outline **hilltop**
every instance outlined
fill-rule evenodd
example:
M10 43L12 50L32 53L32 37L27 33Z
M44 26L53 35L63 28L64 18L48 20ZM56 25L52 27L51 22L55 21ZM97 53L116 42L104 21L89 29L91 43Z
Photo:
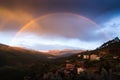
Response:
M107 55L111 56L109 55L114 56L119 56L120 58L120 39L117 37L112 40L108 40L110 41L106 42L98 48L95 50L100 53L99 54Z
M49 54L45 54L42 52L37 51L33 50L26 49L19 47L14 47L2 44L0 44L0 66L9 65L14 65L23 64L27 64L32 63L38 61L45 61L49 59L49 57L53 57L53 56Z
M18 47L14 47L2 44L0 44L0 66L5 65L10 65L25 64L31 63L39 61L44 61L48 60L52 58L60 58L56 60L62 60L63 58L66 59L77 59L76 57L80 54L93 54L104 57L120 57L120 39L117 37L115 38L112 40L110 40L101 45L101 46L94 50L87 51L77 50L52 50L46 53L38 51L26 49Z
M117 37L104 43L99 47L94 50L91 50L87 51L89 50L79 53L75 54L65 58L62 59L66 60L67 59L74 60L78 59L78 55L89 55L93 54L98 56L101 57L110 58L108 59L116 58L120 59L120 39Z

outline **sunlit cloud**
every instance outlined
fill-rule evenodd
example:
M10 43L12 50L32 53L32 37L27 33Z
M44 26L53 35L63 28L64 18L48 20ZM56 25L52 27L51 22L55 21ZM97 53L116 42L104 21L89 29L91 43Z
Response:
M52 1L40 0L36 1L30 0L23 1L19 0L13 0L9 1L1 0L0 3L0 43L9 44L15 46L19 46L28 48L33 49L40 50L61 49L66 49L64 48L73 49L93 49L98 47L104 42L112 38L117 36L120 37L120 29L119 24L120 24L119 20L120 18L119 16L115 17L116 15L113 18L112 13L113 15L112 9L116 8L119 10L120 8L119 1L113 1L115 0L108 1L104 1L104 3L101 1L95 0L97 1L81 1L77 0L69 1L70 2L63 0L50 0ZM101 17L103 14L104 18L103 17L96 21L96 17ZM107 12L111 12L111 14L107 15L105 13ZM43 19L42 16L46 16L46 15L49 15ZM27 27L23 29L24 25L25 27L27 24ZM66 14L68 13L72 14L70 15ZM99 5L100 3L104 5ZM110 38L107 37L110 35ZM97 22L98 24L94 23ZM32 23L29 22L33 21L32 22ZM27 33L27 34L24 33L28 32ZM20 33L19 34L19 35L16 34ZM55 15L50 15L53 14Z
M20 10L11 10L1 7L0 8L0 31L16 31L20 29L22 25L23 25L32 19L33 19L33 16L26 11Z
M98 25L91 20L82 16L70 13L59 13L55 14L51 14L44 18L41 18L41 17L31 23L28 22L27 24L30 24L26 27L25 25L25 28L21 26L21 28L19 32L13 34L11 40L9 40L6 42L10 45L14 46L18 46L32 49L41 50L59 49L94 49L98 47L99 47L102 42L102 41L106 39L104 32L103 32L96 34L95 32L100 29L99 25ZM6 31L7 33L5 34L7 35L9 31L9 34L9 35L15 31L10 31L13 29L16 30L15 29L16 25L12 25L15 27L13 28L11 27L11 30L8 30L8 29L9 28L5 27L7 30ZM6 35L4 35L0 36L2 37ZM19 35L15 35L19 33ZM9 24L8 24L9 26L11 25ZM21 30L22 28L22 32ZM3 42L5 42L4 40Z

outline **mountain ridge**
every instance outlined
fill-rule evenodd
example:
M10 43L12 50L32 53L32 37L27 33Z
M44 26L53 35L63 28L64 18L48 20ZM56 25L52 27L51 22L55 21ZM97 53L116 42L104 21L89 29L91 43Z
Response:
M26 49L19 47L12 47L7 45L1 44L0 45L0 64L1 62L0 66L5 65L10 65L25 64L32 63L38 61L44 61L49 60L49 57L53 57L53 56L49 54L45 54L41 52L33 50Z
M58 55L59 53L59 56L53 55L49 55L52 54L52 50L48 55L48 53L40 52L41 51L30 50L18 47L12 47L7 45L1 44L0 45L0 66L5 65L13 65L22 64L33 63L37 61L47 61L51 59L55 59L57 58L62 59L60 58L66 57L65 59L71 58L71 59L76 56L77 58L77 55L82 54L91 54L93 53L97 55L100 55L104 53L104 55L111 56L116 56L120 57L120 41L118 37L117 37L112 40L108 41L103 44L98 48L94 50L87 51L75 50L64 50L56 51L55 55L56 54ZM54 53L54 50L53 51Z
M88 54L86 55L94 54L99 56L100 57L104 58L113 59L115 57L120 60L120 39L117 37L111 40L107 41L101 45L101 46L93 50L89 50L88 52L88 50L74 55L70 56L66 58L63 59L66 60L67 59L74 60L78 59L78 55L82 55L80 54L84 55Z

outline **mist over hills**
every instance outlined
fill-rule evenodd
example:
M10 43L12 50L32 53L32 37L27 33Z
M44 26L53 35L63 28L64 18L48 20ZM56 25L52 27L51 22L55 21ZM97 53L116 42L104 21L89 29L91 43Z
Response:
M110 56L116 56L120 57L120 40L117 36L116 38L107 42L106 42L103 44L98 48L94 50L89 51L79 50L71 50L67 49L63 50L51 50L47 52L43 52L32 50L22 48L18 47L14 47L2 44L0 44L0 66L6 65L10 65L25 64L32 63L38 61L46 61L54 58L54 59L58 58L61 59L63 57L69 58L73 58L73 56L77 56L77 55L82 53L83 54L87 54L85 53L89 54L93 53L103 55L105 54L106 56L106 54Z
M120 42L119 38L115 38L115 39L108 41L103 44L99 47L94 50L87 51L75 50L64 50L60 51L58 50L54 50L47 52L48 53L32 50L30 50L18 47L14 47L2 44L0 44L0 75L0 80L10 80L8 79L15 80L23 80L24 76L30 76L34 74L32 73L43 75L43 73L51 71L53 69L58 68L63 68L65 65L65 61L68 60L74 63L79 60L78 55L81 54L92 54L101 55L101 57L111 58L111 57L113 58L114 56L118 58L118 59L111 59L114 61L112 62L113 68L120 63ZM92 63L92 61L91 64L87 63L85 64L90 67L97 64L98 63ZM119 73L119 69L118 67L118 71ZM52 54L52 55L50 54L51 52ZM94 65L91 65L92 64Z
M94 50L86 51L73 55L67 58L67 59L71 59L72 61L72 59L76 60L78 55L83 54L89 54L87 55L91 54L94 54L100 56L98 57L103 57L104 59L104 57L109 59L113 59L111 58L116 57L118 59L120 59L120 39L117 37L104 43L99 47Z
M3 44L0 44L0 66L7 65L13 65L26 64L30 64L34 62L40 61L41 62L50 60L55 58L66 57L76 54L82 51L80 50L67 50L69 49L65 50L51 50L47 52L43 52L32 50L19 47L15 47Z
M50 54L56 56L57 58L60 57L58 58L63 57L68 57L75 54L80 53L86 51L84 50L73 50L69 49L66 49L62 50L50 50L47 52L46 53L46 54Z

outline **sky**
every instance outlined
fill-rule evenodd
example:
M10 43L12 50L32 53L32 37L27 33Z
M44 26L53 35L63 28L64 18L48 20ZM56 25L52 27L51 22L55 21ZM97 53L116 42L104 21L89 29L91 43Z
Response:
M120 0L0 0L0 43L7 44L13 46L17 46L31 49L40 50L52 50L61 49L59 50L66 49L80 49L89 50L94 49L98 47L103 44L103 43L116 37L120 37Z

